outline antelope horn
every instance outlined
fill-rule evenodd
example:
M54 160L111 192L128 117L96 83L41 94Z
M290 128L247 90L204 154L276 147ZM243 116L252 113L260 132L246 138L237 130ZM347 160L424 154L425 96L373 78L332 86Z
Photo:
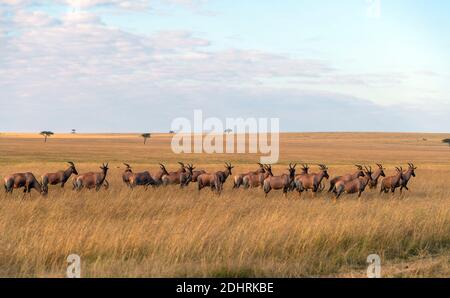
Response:
M74 166L74 163L72 161L68 161L67 163L73 166Z

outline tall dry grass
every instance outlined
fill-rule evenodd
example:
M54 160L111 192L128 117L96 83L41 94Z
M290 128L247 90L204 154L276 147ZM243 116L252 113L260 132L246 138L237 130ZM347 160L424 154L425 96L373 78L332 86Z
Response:
M260 190L233 191L229 181L223 196L212 195L208 189L200 193L191 185L187 191L174 187L130 191L121 185L119 160L132 160L138 169L156 169L153 159L166 159L173 168L178 157L165 152L166 139L146 147L134 143L128 149L121 139L82 140L77 146L74 140L50 140L52 151L35 140L28 140L22 137L0 138L0 174L29 170L40 173L65 166L61 163L69 157L76 161L80 172L97 169L101 162L110 160L113 166L109 178L112 187L106 191L73 193L69 187L63 190L53 186L47 199L36 196L22 198L19 191L10 196L0 195L0 276L64 276L67 264L65 258L74 252L81 256L83 277L136 276L166 277L177 276L246 276L255 277L344 276L364 276L367 256L375 252L382 257L384 276L450 276L450 191L447 187L450 176L450 170L443 160L447 153L441 145L418 145L408 139L395 139L390 136L366 135L378 140L376 152L370 149L370 140L363 140L343 134L336 137L353 141L353 149L344 156L344 149L338 145L331 149L322 145L329 141L326 136L311 135L312 141L297 142L290 134L282 138L283 160L309 161L303 153L310 150L310 162L318 159L329 164L331 175L352 171L352 163L374 156L390 165L400 151L412 157L414 151L419 164L418 177L411 181L411 191L401 196L380 196L377 191L366 192L360 201L353 196L346 196L335 205L327 194L315 196L306 193L301 200L292 192L286 199L279 193L271 193L266 200ZM194 156L188 158L208 169L219 169L222 156L205 157ZM236 173L253 168L254 158L233 155L224 157L239 163ZM135 145L144 157L131 154ZM275 171L282 172L286 166L276 166ZM430 151L422 150L422 146L429 146ZM19 146L27 141L30 146ZM329 156L333 150L337 157ZM384 149L385 159L381 158Z

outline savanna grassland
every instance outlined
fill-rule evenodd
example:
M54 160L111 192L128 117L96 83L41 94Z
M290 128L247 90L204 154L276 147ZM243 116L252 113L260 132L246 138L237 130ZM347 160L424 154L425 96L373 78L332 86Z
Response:
M170 135L156 134L144 146L143 139L136 135L55 135L45 143L40 135L0 133L0 176L26 171L39 175L67 168L66 161L74 161L79 172L97 171L103 162L110 162L109 190L72 192L70 183L63 189L53 186L45 199L34 191L31 198L16 190L12 196L0 195L0 277L64 277L67 265L66 258L73 253L81 255L82 277L327 277L331 276L356 277L365 276L367 255L375 253L382 257L382 275L386 277L449 277L450 271L450 147L440 142L448 135L430 134L345 133L281 134L281 161L274 168L274 174L285 173L289 162L326 163L332 176L354 171L354 163L373 165L381 161L387 169L387 175L393 174L395 166L414 162L418 168L410 183L410 193L380 196L378 191L366 191L361 200L348 194L335 204L327 193L314 196L308 192L301 197L291 192L286 199L280 192L272 192L266 199L261 190L233 190L230 178L221 196L213 195L208 189L198 193L194 184L182 191L178 186L129 190L121 182L122 162L130 163L136 171L157 172L159 162L165 163L168 170L177 170L177 161L194 163L196 167L211 171L222 170L225 160L235 164L234 174L256 169L257 155L218 154L214 155L174 155L170 148Z

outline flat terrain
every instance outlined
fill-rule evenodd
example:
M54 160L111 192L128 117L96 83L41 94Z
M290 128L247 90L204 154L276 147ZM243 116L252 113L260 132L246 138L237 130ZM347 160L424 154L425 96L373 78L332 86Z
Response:
M153 189L127 189L121 181L122 161L131 164L135 171L148 170L155 174L159 162L165 163L169 171L178 169L177 161L188 162L208 171L222 170L225 160L235 165L233 174L254 170L259 159L256 154L176 155L170 149L170 134L156 134L144 145L138 134L54 135L45 144L38 134L0 133L0 176L31 170L37 176L67 168L66 161L74 161L79 172L97 171L103 162L109 162L111 169L107 176L111 185L109 190L72 192L70 183L63 189L51 186L49 196L43 199L36 192L24 198L20 190L10 196L0 195L0 277L47 276L64 277L67 265L66 257L73 252L81 256L83 277L169 277L173 276L216 277L248 277L365 276L367 255L377 253L382 257L382 275L388 277L443 277L450 275L450 147L440 142L449 135L433 134L342 133L281 134L280 163L273 167L275 175L286 171L289 162L308 163L317 171L317 163L328 164L330 176L353 172L355 163L373 165L381 162L387 168L386 175L394 174L394 167L413 162L418 166L417 176L410 181L410 193L380 196L378 191L366 191L361 200L347 194L334 205L328 193L315 195L290 193L286 199L280 192L272 192L266 200L262 190L233 190L231 179L226 183L224 192L220 197L207 190L198 193L194 184L184 191L177 186Z

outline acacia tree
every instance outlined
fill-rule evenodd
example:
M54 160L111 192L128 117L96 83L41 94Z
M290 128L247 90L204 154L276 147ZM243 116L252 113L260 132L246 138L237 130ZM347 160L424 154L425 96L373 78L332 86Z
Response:
M42 131L41 130L40 135L44 136L44 140L45 144L47 142L47 138L53 135L54 135L54 133L50 131Z
M144 138L144 146L146 143L147 139L151 137L151 133L145 133L140 136Z
M450 147L450 138L449 138L442 140L443 143L447 143Z

